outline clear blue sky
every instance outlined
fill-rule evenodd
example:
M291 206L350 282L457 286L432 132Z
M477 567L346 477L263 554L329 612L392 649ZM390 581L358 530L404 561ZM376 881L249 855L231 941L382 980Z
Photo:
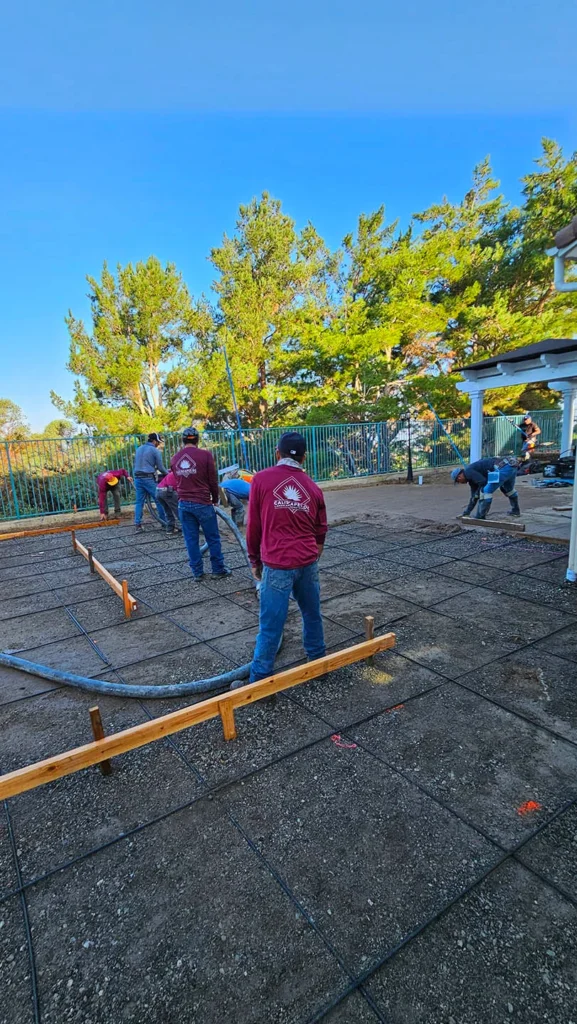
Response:
M0 394L21 404L35 430L57 415L47 396L51 388L69 397L73 383L65 368L68 344L63 318L69 307L77 315L87 315L85 273L97 274L105 257L112 265L155 255L178 264L194 294L211 286L207 252L233 225L238 204L267 188L302 225L309 218L332 246L354 227L357 214L385 203L390 217L407 217L445 194L456 199L467 189L473 164L489 153L507 196L517 198L519 177L528 170L544 133L558 139L570 151L576 147L575 64L571 48L577 27L575 0L558 0L549 17L535 0L487 0L483 5L446 0L398 5L375 0L294 0L290 6L225 0L211 6L171 0L162 3L103 0L98 5L24 0L4 13L0 43Z

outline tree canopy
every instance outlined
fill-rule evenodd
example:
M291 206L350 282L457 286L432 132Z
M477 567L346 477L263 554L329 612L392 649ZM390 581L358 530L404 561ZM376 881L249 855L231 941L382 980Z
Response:
M409 406L423 412L431 401L441 416L459 416L468 410L468 401L456 389L459 365L551 336L569 336L577 330L577 309L572 294L554 292L552 262L545 252L553 236L577 212L577 154L565 157L556 142L545 139L533 169L523 178L520 202L512 206L500 192L488 158L475 167L470 188L458 202L445 199L416 214L406 228L387 221L385 207L362 215L337 252L329 249L310 222L300 229L267 192L240 207L235 231L209 255L216 274L211 295L192 299L177 269L154 258L110 272L105 263L100 282L88 277L92 310L92 332L70 313L66 321L70 335L70 369L77 377L73 402L53 401L67 416L98 431L141 431L179 426L190 419L210 427L235 426L225 360L227 353L242 421L246 426L372 420L394 417ZM486 405L543 407L555 403L555 395L542 385L486 396Z
M22 409L15 403L9 399L4 398L0 398L0 440L5 441L10 441L25 440L30 434L30 428L24 416Z
M68 403L52 392L52 401L58 409L71 419L107 433L145 432L166 427L173 424L173 411L166 405L166 376L171 363L191 336L192 308L190 296L180 274L171 263L163 267L157 258L151 256L147 261L118 267L116 277L104 263L100 282L89 276L92 330L89 334L82 320L76 319L70 311L66 319L70 339L70 354L68 368L76 377L74 399Z

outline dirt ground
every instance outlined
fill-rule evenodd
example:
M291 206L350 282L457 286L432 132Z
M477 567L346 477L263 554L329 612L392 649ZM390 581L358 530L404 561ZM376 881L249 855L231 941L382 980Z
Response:
M358 640L366 614L374 615L376 631L394 630L398 645L369 663L343 669L237 713L238 740L226 744L216 719L118 758L108 779L94 767L5 802L0 822L0 1024L223 1024L372 1024L577 1024L577 594L563 583L568 549L496 533L462 531L449 516L425 526L399 508L356 508L348 491L328 497L334 523L321 564L323 611L330 650ZM46 665L121 683L171 683L227 671L250 658L258 620L258 603L238 546L226 543L230 580L193 584L182 543L149 524L140 536L125 525L82 534L100 560L117 576L126 576L140 611L126 623L121 603L71 550L68 534L2 542L0 546L0 647ZM91 739L88 707L98 702L107 732L117 731L189 702L92 697L12 670L0 669L0 771L5 772ZM297 610L293 610L278 664L291 664L303 657ZM404 488L367 488L368 504Z

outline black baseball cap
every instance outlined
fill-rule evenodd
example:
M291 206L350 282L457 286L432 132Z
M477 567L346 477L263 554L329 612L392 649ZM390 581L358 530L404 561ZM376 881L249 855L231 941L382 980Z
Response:
M162 441L162 436L157 433L150 433L147 439L149 443L158 443Z
M184 428L182 435L183 439L188 438L198 438L199 434L198 430L193 426Z
M286 432L280 438L277 445L277 449L283 456L292 457L299 459L303 457L306 451L306 441L303 435L297 432Z

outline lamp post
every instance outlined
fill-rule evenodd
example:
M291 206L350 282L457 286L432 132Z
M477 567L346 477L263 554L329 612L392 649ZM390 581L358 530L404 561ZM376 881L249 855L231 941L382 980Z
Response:
M407 435L407 472L406 483L413 483L414 481L412 459L411 430L411 415L410 410L406 413Z

